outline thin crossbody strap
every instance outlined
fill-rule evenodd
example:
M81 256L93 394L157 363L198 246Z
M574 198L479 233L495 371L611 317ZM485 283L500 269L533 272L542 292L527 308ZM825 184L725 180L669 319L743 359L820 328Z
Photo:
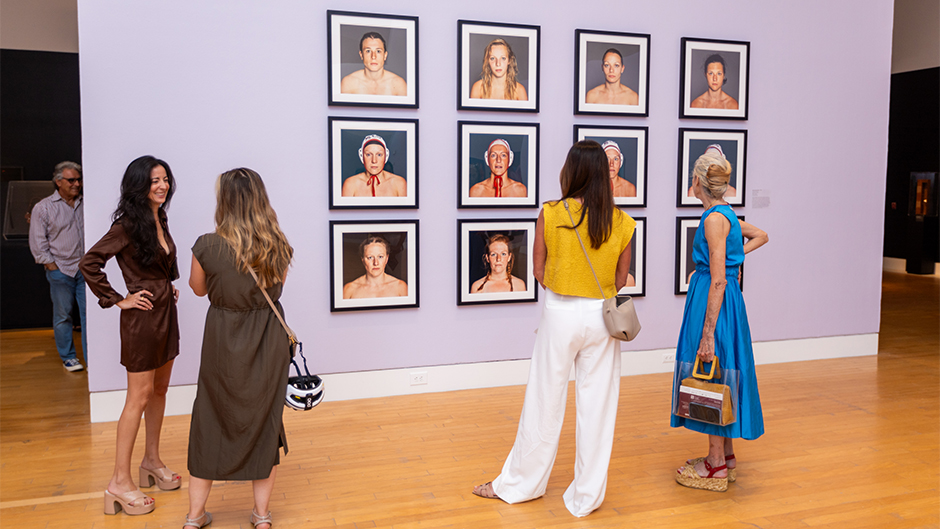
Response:
M298 342L294 333L289 327L281 314L276 308L272 300L264 288L262 288L259 282L258 277L254 270L249 265L248 267L249 271L275 314L288 335L292 345Z
M600 291L603 299L607 299L601 286L585 247L575 224L566 199L563 202L564 207L568 215L575 233L581 246L590 268Z

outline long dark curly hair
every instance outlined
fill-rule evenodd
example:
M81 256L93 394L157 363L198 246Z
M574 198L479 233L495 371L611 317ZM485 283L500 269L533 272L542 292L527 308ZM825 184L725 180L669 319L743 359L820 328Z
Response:
M165 219L165 212L175 191L175 180L168 164L164 161L146 154L136 159L129 164L123 176L120 191L121 195L116 209L112 215L112 222L120 222L135 248L135 259L142 265L146 266L152 264L156 258L158 249L160 248L154 216L148 196L151 189L151 172L157 166L162 166L168 175L169 187L165 201L160 207L160 216Z

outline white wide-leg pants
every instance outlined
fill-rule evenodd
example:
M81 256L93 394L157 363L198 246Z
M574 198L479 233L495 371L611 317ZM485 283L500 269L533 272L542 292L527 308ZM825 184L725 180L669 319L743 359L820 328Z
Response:
M563 496L566 507L574 516L583 517L597 509L604 500L615 426L619 395L621 357L617 342L607 331L601 314L603 300L561 295L546 289L546 298L532 357L522 413L514 445L499 475L493 482L494 492L509 504L536 499L544 494L556 455L564 417L569 376L572 362L575 366L576 394L576 457L574 479Z

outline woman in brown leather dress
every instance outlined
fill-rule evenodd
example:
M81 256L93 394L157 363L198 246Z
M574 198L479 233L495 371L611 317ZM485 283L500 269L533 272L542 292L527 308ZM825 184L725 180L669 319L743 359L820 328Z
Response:
M290 359L288 335L262 293L263 287L282 313L278 303L293 251L280 227L260 176L251 169L240 168L223 173L217 181L216 230L198 238L194 245L190 285L197 296L208 295L210 303L206 319L196 397L191 420L188 466L190 473L189 490L190 506L184 526L199 528L211 523L211 516L205 509L213 480L252 480L254 503L250 520L257 529L270 529L272 520L269 508L281 447L287 452L287 442L282 420ZM258 282L251 276L250 268L256 271Z
M173 361L179 352L179 331L176 304L179 292L171 282L179 277L175 245L169 233L165 211L175 190L175 181L167 163L150 156L141 156L128 166L121 182L121 195L110 230L81 259L80 268L90 289L98 297L100 307L107 308L116 305L120 308L121 360L127 371L127 394L124 408L118 423L114 471L104 496L104 512L111 515L122 509L129 515L147 514L155 508L154 500L139 490L132 480L130 462L142 412L145 418L146 432L145 454L139 468L140 486L145 487L156 485L163 491L180 488L180 476L166 468L159 455L159 441ZM122 296L113 289L102 269L111 257L116 257L128 290L127 296Z

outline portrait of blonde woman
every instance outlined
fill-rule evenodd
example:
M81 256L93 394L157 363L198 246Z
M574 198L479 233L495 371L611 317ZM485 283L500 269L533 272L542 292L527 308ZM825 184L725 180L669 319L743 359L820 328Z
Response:
M500 37L491 41L486 47L483 59L481 78L472 85L470 93L470 99L497 99L523 101L528 100L528 95L524 86L516 80L519 72L516 56L507 41Z

